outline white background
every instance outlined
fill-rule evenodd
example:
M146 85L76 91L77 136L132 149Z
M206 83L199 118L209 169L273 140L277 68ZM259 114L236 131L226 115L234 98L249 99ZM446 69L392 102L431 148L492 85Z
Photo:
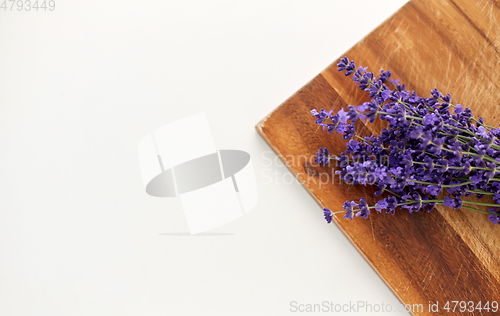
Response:
M326 224L320 207L283 167L254 129L256 123L403 5L407 1L265 1L158 1L56 1L55 12L0 11L0 315L290 315L290 301L305 305L330 301L340 304L359 301L397 306L399 301L335 226ZM179 118L206 111L217 148L245 150L251 154L259 187L259 203L253 211L236 221L205 234L190 237L179 200L148 197L143 188L137 154L138 141L153 130Z

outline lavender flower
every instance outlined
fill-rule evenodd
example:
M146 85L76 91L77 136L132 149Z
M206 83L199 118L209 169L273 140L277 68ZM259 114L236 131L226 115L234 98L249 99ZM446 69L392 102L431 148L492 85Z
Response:
M358 204L359 210L356 214L356 216L358 216L362 217L366 219L370 212L368 208L368 206L364 198L360 198L359 205Z
M325 147L326 148L321 148L320 147L319 152L316 153L316 157L314 160L314 162L321 165L325 165L329 164L330 158L329 153L327 148Z
M329 223L331 223L333 216L333 214L331 210L327 208L324 208L324 214L325 220Z
M378 212L382 212L380 211L387 209L388 205L388 204L386 200L387 199L383 199L379 200L376 204L375 207Z
M429 212L437 205L443 205L456 210L464 207L488 214L490 222L500 225L500 134L500 128L494 128L485 124L483 118L475 118L470 109L460 104L453 105L450 94L444 94L437 89L432 90L427 98L418 96L415 91L407 91L405 84L391 78L391 72L382 69L378 78L365 67L356 67L355 63L344 56L338 64L338 71L344 71L346 76L352 75L352 79L360 89L368 93L371 100L360 105L351 105L335 114L324 109L311 111L317 124L330 133L335 132L342 134L347 143L347 150L336 157L340 169L335 172L347 183L377 186L375 196L380 196L384 191L389 195L376 202L374 206L369 206L364 198L359 199L359 203L346 201L343 206L345 213L344 218L352 220L354 214L358 217L368 218L372 207L379 211L394 214L397 208L406 209L411 213L426 208ZM364 138L356 134L354 122L359 119L372 123L378 117L388 124L379 135L373 135ZM320 148L315 160L318 164L327 165L332 158L326 148ZM493 203L480 203L463 199L471 195L481 198L488 196L493 197ZM331 222L333 214L329 209L325 209L324 213L326 221ZM475 204L492 207L487 212L470 206Z
M346 201L343 206L343 207L346 211L344 218L347 219L353 220L353 211L352 213L353 207L359 205L353 201L352 202Z
M354 73L355 67L355 65L353 61L349 62L348 58L347 57L343 57L337 66L340 67L336 70L340 71L345 70L345 76L349 76L350 74Z
M489 221L493 223L493 225L500 225L500 209L497 207L493 207L495 208L490 208L489 207L488 212L492 214L490 215L489 216Z

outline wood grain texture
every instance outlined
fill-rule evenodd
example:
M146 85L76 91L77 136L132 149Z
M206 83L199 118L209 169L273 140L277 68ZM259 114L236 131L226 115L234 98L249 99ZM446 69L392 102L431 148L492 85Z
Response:
M453 101L470 107L476 116L483 116L489 125L500 123L500 23L500 5L496 1L448 0L437 1L425 0L412 0L344 55L375 72L382 68L392 70L392 78L399 78L421 96L428 96L433 87L452 95ZM481 302L500 300L500 228L489 223L486 216L469 210L453 210L439 206L437 211L409 214L403 210L393 216L373 212L367 220L356 218L352 222L343 219L341 215L336 215L335 223L404 304L423 304L425 310L414 315L438 315L428 311L428 302L465 301ZM339 134L323 132L314 122L309 110L323 108L337 110L350 104L357 105L367 100L367 95L354 85L353 81L335 70L338 59L291 97L257 125L258 131L323 208L340 209L345 200L357 200L363 195L372 206L374 202L372 187L342 185L334 174L335 167L317 167L310 159L320 147L326 147L335 155L345 150L345 143ZM359 121L356 129L377 133L381 130L382 123L364 125ZM475 311L473 315L494 315L499 313ZM449 312L442 315L461 315L461 312ZM315 211L322 217L322 210L318 207Z

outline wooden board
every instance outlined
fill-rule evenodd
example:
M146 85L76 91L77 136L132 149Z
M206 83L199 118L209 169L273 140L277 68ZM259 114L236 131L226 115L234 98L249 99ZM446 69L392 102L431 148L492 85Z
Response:
M403 210L393 216L373 212L366 221L357 217L353 222L344 219L340 214L334 219L335 223L404 304L423 304L425 310L414 315L462 315L458 311L446 313L441 308L447 301L500 301L500 227L489 223L486 215L467 210L453 210L439 206L437 211L409 214ZM461 103L471 108L476 116L483 116L489 125L500 124L500 5L495 1L475 0L412 0L344 55L377 73L382 68L391 70L393 79L399 78L419 95L428 97L433 88L452 95L454 103ZM372 206L375 201L372 188L339 184L337 178L332 182L332 168L314 166L303 157L313 156L319 147L325 146L335 155L345 150L345 143L339 134L323 132L314 122L309 110L323 108L335 111L350 104L357 105L367 100L366 94L357 88L352 80L336 70L340 57L336 61L260 122L257 126L258 131L321 206L311 211L323 217L322 206L338 211L345 200L356 200L363 195ZM439 301L441 313L429 313L428 301ZM358 125L367 131L379 133L381 124ZM499 313L475 311L473 315L494 315Z

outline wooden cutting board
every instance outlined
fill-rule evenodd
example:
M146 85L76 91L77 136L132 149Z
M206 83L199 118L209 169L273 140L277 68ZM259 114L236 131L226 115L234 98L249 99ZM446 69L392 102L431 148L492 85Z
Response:
M344 220L342 214L336 215L335 223L404 304L423 304L424 310L414 315L463 315L458 310L447 312L441 308L448 301L482 302L500 300L500 227L489 223L486 215L467 210L453 210L439 206L435 211L410 214L402 210L393 216L372 212L368 219L356 218L352 221ZM451 94L454 102L471 108L476 117L482 115L490 126L500 123L500 3L484 0L412 0L375 30L345 54L359 66L369 66L369 70L376 73L382 68L391 70L393 79L399 78L420 96L429 97L431 89L438 88L441 92ZM367 100L366 94L356 87L353 81L336 70L336 64L343 55L260 122L257 126L257 130L321 206L310 211L322 218L324 206L339 211L345 199L356 200L363 196L373 206L373 188L339 184L338 177L332 182L332 168L317 167L305 158L313 156L323 145L336 155L345 150L345 142L338 133L327 134L315 124L309 110L323 108L337 110L348 105L357 105ZM379 133L381 123L356 126L368 132ZM429 302L439 301L440 313L431 313L428 309ZM475 311L472 315L496 315L500 313Z

